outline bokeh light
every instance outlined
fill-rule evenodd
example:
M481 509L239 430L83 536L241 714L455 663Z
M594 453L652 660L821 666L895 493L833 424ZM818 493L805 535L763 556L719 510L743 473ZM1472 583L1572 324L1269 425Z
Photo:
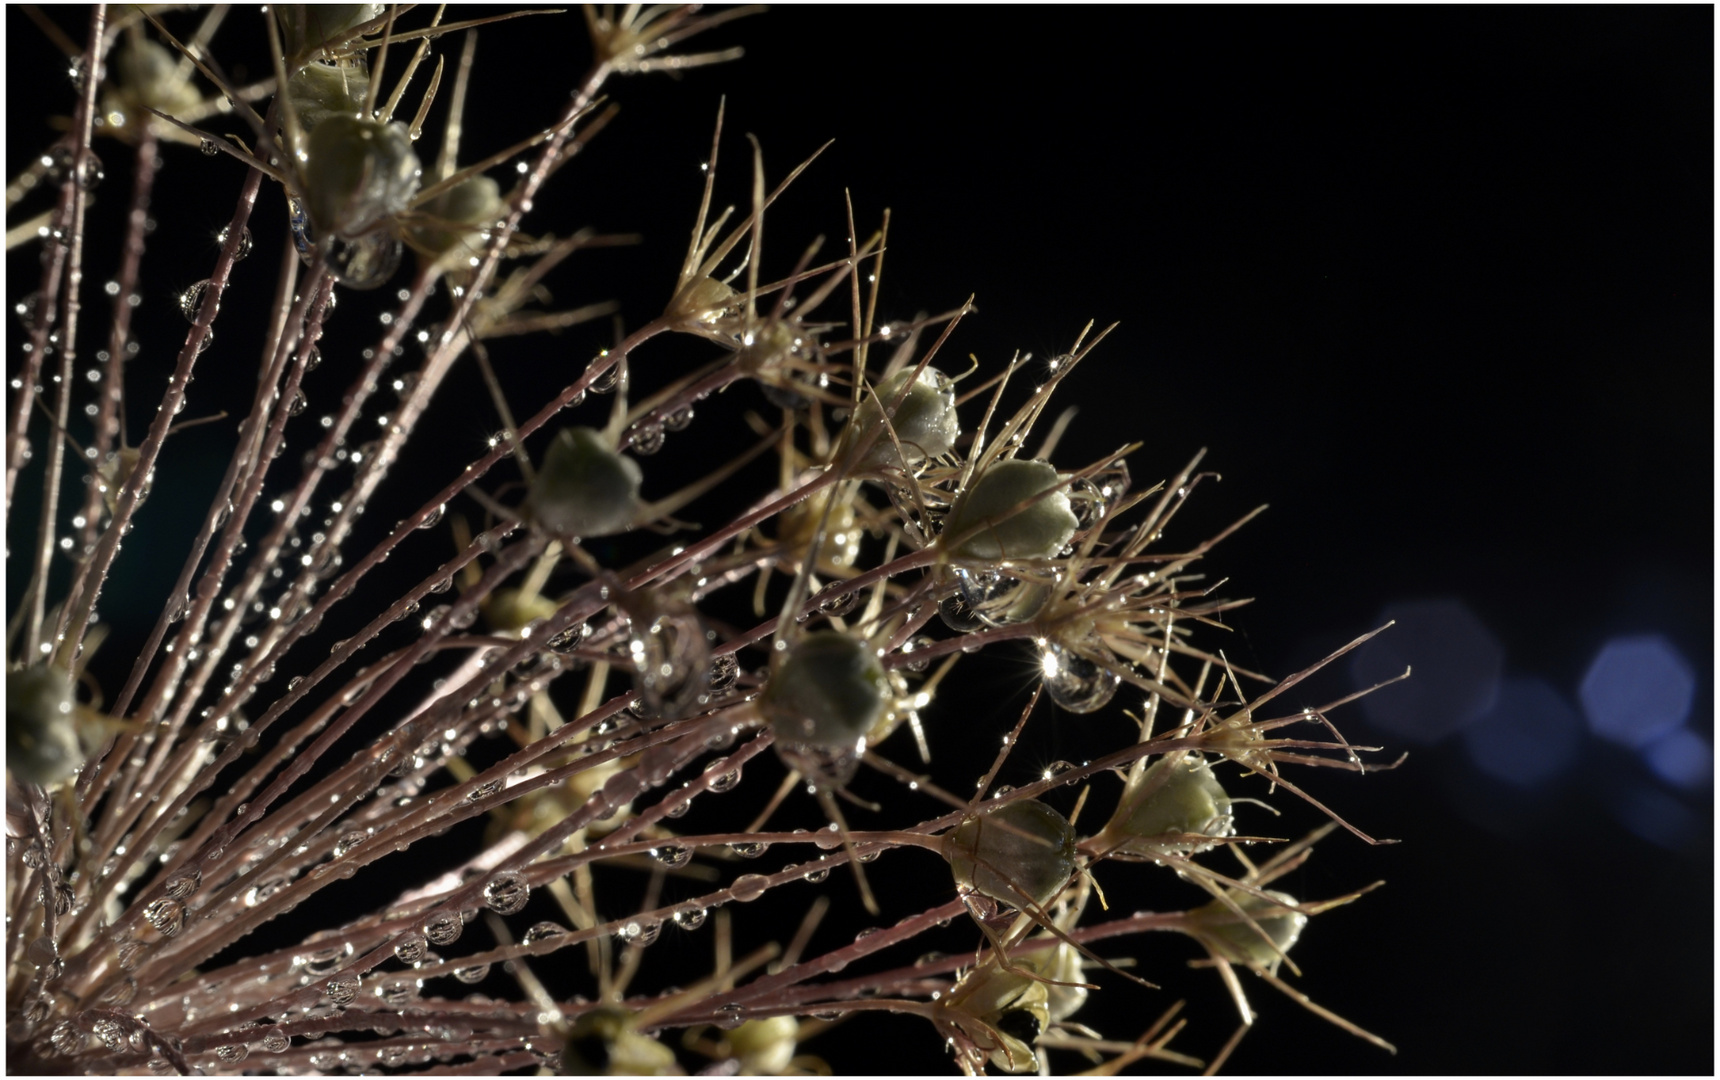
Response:
M1645 746L1642 750L1643 760L1659 778L1671 785L1684 790L1698 790L1712 783L1714 767L1713 748L1707 740L1687 728L1682 727Z
M1358 689L1400 676L1407 667L1413 669L1412 677L1365 697L1361 703L1370 722L1403 741L1424 745L1434 743L1461 729L1492 708L1498 695L1505 654L1499 641L1466 605L1454 598L1394 604L1382 611L1380 621L1394 620L1396 624L1357 650L1350 668Z
M1616 638L1606 643L1589 666L1579 688L1579 698L1592 731L1603 738L1638 749L1681 726L1690 712L1695 692L1695 677L1691 666L1672 644L1659 634Z
M1647 787L1637 787L1624 792L1615 804L1614 811L1619 821L1633 834L1658 846L1673 850L1688 850L1697 842L1700 831L1700 823L1695 813L1676 798L1662 791Z
M1532 787L1542 784L1568 769L1577 759L1583 735L1583 723L1577 712L1549 683L1537 678L1510 678L1503 681L1495 705L1464 730L1463 737L1472 760L1483 773L1519 787Z

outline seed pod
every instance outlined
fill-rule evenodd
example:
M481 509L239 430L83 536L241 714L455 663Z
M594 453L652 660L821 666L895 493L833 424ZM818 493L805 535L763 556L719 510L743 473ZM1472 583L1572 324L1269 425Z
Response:
M548 450L532 484L527 502L533 522L551 533L588 538L611 535L634 528L643 509L638 495L643 476L637 463L612 448L597 430L581 427L560 430Z
M617 1009L601 1008L583 1014L564 1035L559 1074L566 1076L601 1075L617 1076L634 1075L668 1075L676 1069L673 1049L631 1028L629 1015Z
M66 672L46 664L7 672L7 769L16 779L46 786L54 785L74 774L83 763L84 754L76 729L76 701L72 683Z
M1128 783L1116 812L1094 843L1101 849L1122 851L1149 857L1192 854L1209 849L1213 844L1184 838L1188 836L1221 838L1235 834L1230 800L1208 764L1198 753L1173 753L1161 758Z
M1004 1072L1018 1074L1037 1071L1038 1062L1032 1045L1053 1021L1048 1006L1048 991L1055 988L1024 974L987 963L968 972L943 1002L951 1022L963 1029L981 1051L987 1051L992 1065Z
M916 465L930 457L937 457L949 451L960 433L953 384L941 371L927 366L909 384L914 369L905 367L876 388L876 397L866 396L849 427L848 439L850 447L876 436L855 467L857 471ZM887 432L879 429L885 414L895 405L891 424L902 450L899 455Z
M1067 821L1054 809L1038 801L1026 800L1004 804L992 811L969 818L948 835L943 849L958 885L1019 908L1026 897L1043 909L1067 884L1076 871L1075 833Z
M384 218L404 211L418 188L421 169L405 125L366 120L350 115L330 115L321 121L309 137L304 172L306 207L319 234L353 239Z
M1275 974L1285 953L1294 945L1307 921L1307 916L1284 905L1297 905L1294 898L1282 892L1268 891L1271 900L1252 894L1232 891L1231 898L1255 923L1253 927L1221 901L1216 900L1187 913L1187 931L1197 938L1217 957L1247 966L1262 968ZM1276 952L1263 938L1254 926L1265 933L1277 947Z
M129 131L132 120L145 121L144 109L155 108L174 116L195 108L201 98L191 80L178 75L178 58L169 49L139 33L126 35L123 44L116 50L113 61L117 79L103 97L103 112L110 116L117 112L125 115Z
M369 77L365 68L356 64L331 65L312 63L293 73L288 80L288 96L302 131L307 134L314 133L326 119L335 116L355 118L361 115L369 86Z
M832 630L807 635L792 645L759 699L759 708L781 743L840 751L853 751L883 715L889 696L889 682L877 654L864 640Z
M349 31L379 17L385 6L380 4L296 4L292 5L276 5L273 9L281 28L283 49L290 68L294 62L300 62L321 50L324 44L343 36Z
M507 207L501 198L497 181L485 175L474 175L421 206L424 213L433 219L432 223L412 229L412 237L421 249L438 256L457 250L462 253L469 249L474 255L482 249L477 237L478 228L489 225L505 214ZM461 225L474 227L465 230Z
M746 1075L768 1076L781 1074L788 1068L797 1046L798 1022L794 1016L781 1016L749 1020L727 1034L725 1040L733 1056L739 1060L741 1072Z
M1007 459L994 463L958 496L944 523L943 535L953 539L952 557L981 560L1050 558L1058 553L1071 539L1079 526L1066 493L1055 489L1063 482L1053 466L1043 461ZM1053 492L1021 509L1016 508L1048 490Z

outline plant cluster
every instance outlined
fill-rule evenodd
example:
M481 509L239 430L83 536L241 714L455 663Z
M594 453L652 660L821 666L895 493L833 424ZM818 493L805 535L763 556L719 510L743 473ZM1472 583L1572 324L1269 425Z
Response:
M13 231L41 252L40 281L13 283L26 340L10 365L5 486L17 587L8 602L7 1043L13 1065L88 1072L670 1072L706 1064L732 1074L820 1070L819 1032L867 1012L930 1025L964 1071L1035 1071L1060 1053L1114 1071L1141 1059L1217 1068L1252 1022L1246 974L1373 1043L1385 1042L1321 1008L1279 975L1307 921L1367 890L1310 902L1273 888L1333 825L1300 839L1238 833L1244 779L1315 802L1279 766L1371 769L1316 708L1271 709L1308 671L1278 683L1236 668L1205 641L1232 607L1197 567L1219 536L1178 547L1170 527L1202 477L1198 457L1167 483L1137 484L1124 445L1094 462L1053 464L1067 420L1052 399L1109 331L1084 330L1051 362L957 363L947 342L973 306L892 322L877 313L889 218L868 238L852 219L843 251L809 244L786 269L766 260L766 213L810 161L772 183L754 140L747 202L717 210L720 114L686 255L658 313L596 353L575 378L527 410L491 362L487 342L560 331L611 311L603 303L545 312L545 280L566 258L615 238L528 234L534 202L612 119L603 96L616 76L730 60L682 43L749 10L588 9L594 64L537 134L461 167L461 104L476 71L475 24L403 5L275 6L240 29L267 37L272 73L238 86L208 48L221 18L97 8L72 54L79 100L68 132L13 182L8 207L48 194L53 206ZM223 337L260 339L255 392L165 610L117 686L93 677L103 590L147 537L132 529L140 504L178 480L156 469L218 321ZM129 326L151 245L149 195L160 157L197 149L248 167L209 274L181 296L189 328L140 442L128 444L127 404L151 382ZM1234 998L1242 1023L1215 1056L1184 1053L1175 1006L1136 1030L1101 1033L1080 1019L1091 994L1140 994L1152 967L1109 954L1114 939L1168 930L1196 941ZM430 402L461 367L481 371L498 434L394 526L365 532L367 506L410 475ZM675 492L657 491L652 456L696 426L713 396L748 382L764 394L747 449ZM1013 789L995 782L1029 726L1110 708L1124 717L1112 749ZM977 652L1026 649L1038 684L1014 720L965 715L947 690ZM229 327L219 313L260 279L235 269L251 252L260 194L280 188L288 214L266 327ZM126 234L99 238L83 227L109 138L131 157ZM710 972L690 986L635 990L656 941L714 940ZM946 900L926 910L882 910L871 880L912 859L937 861ZM957 920L974 928L966 952L840 979L838 972ZM343 294L398 287L375 340L358 349L324 336ZM745 956L730 947L752 904L790 891L805 897L804 919ZM1201 899L1187 910L1108 912L1141 870L1162 867ZM839 890L890 922L822 952L810 947ZM981 782L941 775L939 745L957 737L999 747ZM319 363L350 373L335 409L308 410L303 380ZM706 361L665 378L650 354L675 334L699 339ZM84 250L111 241L122 257L102 298L83 279ZM388 892L362 911L329 899L374 864ZM707 826L713 803L748 799L749 828ZM872 805L851 790L864 773L897 785L903 797ZM373 586L389 559L411 569L380 601ZM452 100L433 161L418 137ZM314 932L277 942L272 929L309 913ZM1245 845L1284 844L1258 862ZM354 629L327 643L323 621Z

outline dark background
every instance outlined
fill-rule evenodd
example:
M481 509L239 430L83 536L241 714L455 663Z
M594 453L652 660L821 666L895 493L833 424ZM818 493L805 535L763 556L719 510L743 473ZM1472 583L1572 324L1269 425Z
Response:
M1296 950L1308 994L1401 1047L1389 1058L1248 979L1261 1019L1231 1061L1231 1072L1712 1073L1713 1064L1712 713L1712 13L1711 8L1384 9L783 9L732 24L691 46L745 45L745 59L717 68L611 81L622 115L544 194L527 228L642 233L642 245L577 256L550 284L562 306L615 297L632 327L660 311L686 242L719 95L728 95L718 204L748 199L747 131L760 137L771 182L829 138L836 140L767 220L765 272L784 273L815 234L841 250L845 187L864 234L893 209L880 316L899 319L977 299L943 364L972 353L991 371L1018 349L1049 358L1091 320L1122 323L1061 392L1082 411L1056 456L1067 467L1141 438L1131 466L1138 483L1170 476L1201 446L1224 482L1202 487L1172 538L1190 544L1265 501L1272 509L1216 550L1207 571L1256 603L1229 616L1228 656L1279 676L1397 615L1406 625L1292 694L1291 708L1339 697L1371 670L1413 663L1418 677L1333 717L1352 739L1412 752L1402 769L1379 776L1291 773L1361 829L1403 843L1373 850L1340 832L1287 887L1301 897L1329 897L1383 878L1389 887L1315 921ZM1548 732L1564 751L1536 784L1506 783L1478 767L1471 737L1495 712L1442 739L1403 717L1455 728L1470 670L1545 682L1574 715L1590 661L1618 636L1658 635L1693 677L1694 779L1665 780L1638 753L1570 726ZM167 372L182 329L172 295L206 274L242 169L179 146L168 150L141 316L138 386ZM577 14L484 30L462 158L490 152L549 123L590 59ZM1210 1056L1235 1018L1214 974L1181 969L1193 947L1157 939L1114 943L1167 989L1149 996L1111 978L1077 1018L1127 1040L1178 997L1190 1000L1181 1050ZM1027 694L1023 657L980 659L930 710L936 776L976 776ZM480 449L497 422L468 370L424 426L392 496L407 510ZM948 1071L949 1059L923 1024L861 1018L806 1046L848 1071ZM18 107L33 90L71 111L62 61L17 12L8 13L9 174L50 135ZM522 413L575 374L610 332L601 325L497 347L496 359ZM1041 710L1006 781L1127 737L1116 708L1089 718ZM648 465L648 495L709 464L758 392L741 386ZM104 601L118 640L145 632L183 549L161 540ZM186 415L199 415L253 376L237 313L225 310ZM376 336L363 298L344 299L308 388L312 412L344 386L340 360ZM1194 895L1122 866L1106 882L1114 909L1179 907ZM707 937L657 946L638 987L692 981L708 963ZM266 185L249 272L260 304L280 248L281 194ZM213 427L177 436L164 463L215 481L227 435ZM649 346L634 370L642 388L713 355L685 338ZM160 483L145 510L163 538L205 505L188 481L182 502ZM888 897L942 871L904 851L874 865ZM215 42L232 68L261 62L247 10ZM814 947L832 947L865 923L846 886ZM108 140L99 213L124 203L126 151ZM734 797L748 818L778 775L760 773ZM13 302L37 272L27 252L7 264ZM1287 836L1319 819L1281 793ZM810 896L783 894L783 927ZM971 948L971 931L955 926L944 949ZM1494 692L1479 676L1467 717Z

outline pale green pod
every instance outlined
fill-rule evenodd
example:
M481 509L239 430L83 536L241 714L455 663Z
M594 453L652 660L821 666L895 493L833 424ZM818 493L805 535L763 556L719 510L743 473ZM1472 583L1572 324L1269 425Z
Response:
M290 67L293 62L301 62L318 52L323 46L355 28L380 17L384 9L383 4L302 4L298 5L275 5L273 9L281 30L283 48Z
M780 744L851 752L883 716L889 699L889 681L876 652L863 640L833 630L809 634L793 644L758 700L760 712L770 724Z
M306 208L320 236L355 237L382 219L405 210L419 187L420 166L405 125L365 120L352 116L331 115L319 123L309 138L304 173Z
M288 80L288 98L294 109L300 129L306 134L311 134L327 119L334 116L356 118L361 115L369 86L368 72L357 64L329 65L314 63L306 66L291 75Z
M848 437L852 447L871 437L873 442L855 466L858 471L917 465L928 458L947 454L960 434L953 383L942 372L927 366L915 379L912 367L898 372L876 387L876 397L868 395L857 410ZM881 428L882 419L895 404L891 424L901 448L899 455L887 432Z
M460 248L476 255L483 247L477 236L479 229L490 225L507 213L507 206L501 197L498 183L491 177L480 174L468 178L430 201L420 209L436 221L412 229L412 237L421 249L439 256Z
M48 786L69 778L83 764L84 754L76 729L76 700L73 685L67 673L48 665L36 666L7 672L7 771L21 781Z
M1273 900L1247 893L1231 892L1231 898L1277 946L1276 952L1256 930L1221 901L1216 900L1186 913L1190 931L1220 958L1276 973L1283 956L1295 944L1307 922L1307 916L1282 905L1294 905L1298 902L1286 893L1267 891Z
M1027 560L1054 557L1067 545L1079 526L1065 491L1056 490L1063 482L1054 467L1043 461L1007 459L996 462L980 475L958 496L943 525L943 535L952 539L950 554L958 558L989 561L1003 559ZM1020 510L1015 508L1047 491L1053 492Z
M643 510L639 495L643 475L637 463L611 447L599 432L582 426L562 429L553 440L534 479L527 502L532 521L550 533L588 538L599 537L627 531L635 526Z
M1099 847L1152 857L1168 854L1188 855L1207 849L1212 844L1180 839L1186 835L1221 838L1235 834L1230 800L1209 764L1198 754L1173 753L1160 758L1128 784L1115 814L1098 839Z
M675 1071L676 1059L673 1050L659 1041L632 1029L629 1015L614 1008L600 1008L581 1015L564 1036L558 1073L564 1076L588 1076L669 1075Z
M946 837L944 849L957 885L1020 908L1025 898L1043 908L1066 886L1076 871L1075 833L1065 818L1050 806L1032 799L1003 804L994 810L967 819Z
M795 1017L786 1015L748 1020L726 1035L725 1041L739 1063L742 1074L765 1076L781 1074L788 1068L796 1050L799 1024Z
M156 108L173 116L186 112L198 105L201 96L190 79L179 77L177 56L164 46L140 34L127 34L112 59L117 77L115 83L104 95L104 113L138 113L147 108ZM126 116L127 122L147 120L144 115Z

